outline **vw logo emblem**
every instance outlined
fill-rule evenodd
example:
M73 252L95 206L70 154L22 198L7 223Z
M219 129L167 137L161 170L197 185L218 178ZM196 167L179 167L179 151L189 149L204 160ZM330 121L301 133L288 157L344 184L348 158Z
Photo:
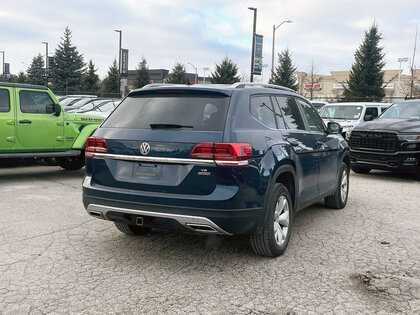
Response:
M150 146L149 143L145 142L143 142L140 146L140 152L142 155L146 155L149 154L150 150Z

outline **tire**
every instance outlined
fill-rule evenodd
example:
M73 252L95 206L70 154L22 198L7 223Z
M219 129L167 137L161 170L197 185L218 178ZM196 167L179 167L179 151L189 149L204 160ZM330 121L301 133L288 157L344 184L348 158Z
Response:
M67 157L55 158L55 159L58 164L58 165L67 170L77 170L82 168L85 164L85 158L83 154L80 155L75 157Z
M44 161L47 165L52 166L56 166L58 165L55 159L53 158L43 158Z
M344 163L342 163L340 169L337 187L333 195L327 197L324 199L326 207L333 209L341 209L345 207L348 199L349 185L349 171L348 166Z
M258 234L254 235L250 235L250 241L254 252L259 255L271 257L277 257L284 253L288 245L292 231L293 219L293 203L288 189L282 184L278 183L274 187L271 194L271 198L268 205L269 209L268 217L266 219L262 231Z
M117 229L127 235L135 236L138 235L146 235L150 233L151 230L152 229L139 226L126 224L118 222L114 222L115 225Z
M371 169L369 168L362 167L358 166L353 166L352 164L351 169L352 171L359 174L367 174L369 173Z

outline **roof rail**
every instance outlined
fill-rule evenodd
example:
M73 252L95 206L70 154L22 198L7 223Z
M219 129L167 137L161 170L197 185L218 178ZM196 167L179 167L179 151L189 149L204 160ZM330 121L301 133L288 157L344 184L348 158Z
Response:
M164 83L150 83L152 84L148 84L144 86L142 87L144 88L157 87L166 86L189 86L186 84L180 84Z
M239 82L232 84L232 88L240 88L253 87L268 88L282 90L297 93L294 90L289 88L277 85L271 84L260 83L246 82Z

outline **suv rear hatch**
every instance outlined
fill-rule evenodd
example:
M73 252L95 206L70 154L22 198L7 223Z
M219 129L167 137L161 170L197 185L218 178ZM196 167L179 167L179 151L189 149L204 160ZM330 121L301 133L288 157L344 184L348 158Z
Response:
M127 97L95 133L95 137L89 141L86 150L86 157L94 156L90 165L92 174L92 182L100 185L132 190L194 195L208 195L216 188L217 180L217 168L212 159L198 159L191 157L191 153L198 143L213 143L222 142L230 96L224 92L193 89L175 89L142 90L130 93Z

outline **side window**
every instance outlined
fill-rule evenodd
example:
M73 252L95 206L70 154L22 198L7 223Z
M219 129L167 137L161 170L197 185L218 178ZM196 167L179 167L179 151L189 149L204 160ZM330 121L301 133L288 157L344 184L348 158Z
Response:
M47 92L36 91L26 90L21 90L19 93L20 104L20 108L22 113L46 113L46 109L47 105L53 105L54 103Z
M10 98L9 91L6 89L0 89L0 112L9 112L10 110Z
M310 105L303 101L299 99L298 98L298 102L302 108L309 127L310 131L317 131L324 132L325 130L324 125L322 120L316 112Z
M389 107L381 107L381 113L382 113Z
M305 125L297 104L293 97L276 97L277 102L280 108L282 114L287 128L289 129L306 130Z
M274 111L270 99L270 97L266 96L255 96L251 97L250 106L251 115L256 119L266 126L273 129L277 128L274 117Z
M370 120L374 119L378 117L378 109L375 107L368 107L367 109L366 107L365 117L364 115L364 120L366 120L367 116L371 116Z

